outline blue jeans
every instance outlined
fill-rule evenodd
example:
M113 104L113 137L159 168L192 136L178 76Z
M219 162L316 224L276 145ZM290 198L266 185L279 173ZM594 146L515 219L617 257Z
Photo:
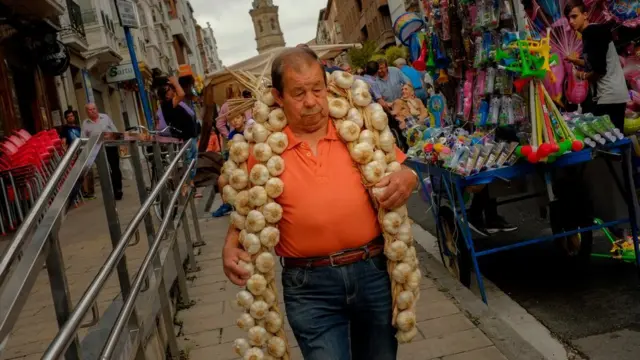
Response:
M284 268L282 275L284 301L289 322L305 360L365 360L395 360L398 345L395 336L396 331L392 326L392 302L390 281L386 268L386 259L383 255L341 267L291 268Z

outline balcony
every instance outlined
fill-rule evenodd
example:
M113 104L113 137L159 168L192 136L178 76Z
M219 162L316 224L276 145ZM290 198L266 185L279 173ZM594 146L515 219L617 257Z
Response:
M84 54L87 61L87 68L91 68L97 65L105 69L112 64L120 62L124 58L119 54L121 42L117 38L114 32L102 22L99 13L94 9L82 10L82 20L84 24L84 28L89 48Z
M194 49L191 49L189 41L188 42L189 37L187 32L182 22L179 18L172 18L169 23L172 35L178 38L178 39L187 49L188 53L192 53Z
M61 24L62 28L60 34L62 42L70 48L81 53L87 51L89 48L82 18L82 12L79 5L71 0L67 0L67 13L61 17Z
M63 15L65 12L65 0L32 0L28 1L20 0L0 0L0 2L8 6L18 14L24 15L28 15L39 18L45 18L52 17L56 18Z

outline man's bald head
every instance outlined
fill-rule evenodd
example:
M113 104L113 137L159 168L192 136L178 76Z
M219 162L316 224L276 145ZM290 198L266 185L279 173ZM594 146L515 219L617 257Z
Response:
M285 85L284 82L284 74L286 70L292 70L297 72L301 71L302 68L312 66L319 66L324 74L324 67L320 61L316 53L307 46L303 47L299 46L295 48L289 48L280 53L274 60L272 64L271 72L272 86L280 93L282 93Z

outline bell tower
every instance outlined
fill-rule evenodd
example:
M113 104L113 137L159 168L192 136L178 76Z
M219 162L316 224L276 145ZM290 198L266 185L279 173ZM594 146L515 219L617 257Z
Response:
M284 47L285 43L279 22L278 11L278 6L274 5L272 0L253 0L252 7L249 13L250 13L253 23L256 37L257 49L258 53L260 54L268 50L279 47Z

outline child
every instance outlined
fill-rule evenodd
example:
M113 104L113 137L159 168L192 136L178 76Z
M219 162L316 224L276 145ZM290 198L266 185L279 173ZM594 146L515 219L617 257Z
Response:
M239 114L230 120L229 123L231 130L228 136L228 140L232 140L234 136L238 134L243 136L245 128L250 130L250 128L254 123L254 119L245 119L245 114ZM232 211L232 207L230 204L224 203L215 211L212 214L213 217L220 217L228 215ZM218 191L222 192L223 187L229 183L223 173L218 179Z

